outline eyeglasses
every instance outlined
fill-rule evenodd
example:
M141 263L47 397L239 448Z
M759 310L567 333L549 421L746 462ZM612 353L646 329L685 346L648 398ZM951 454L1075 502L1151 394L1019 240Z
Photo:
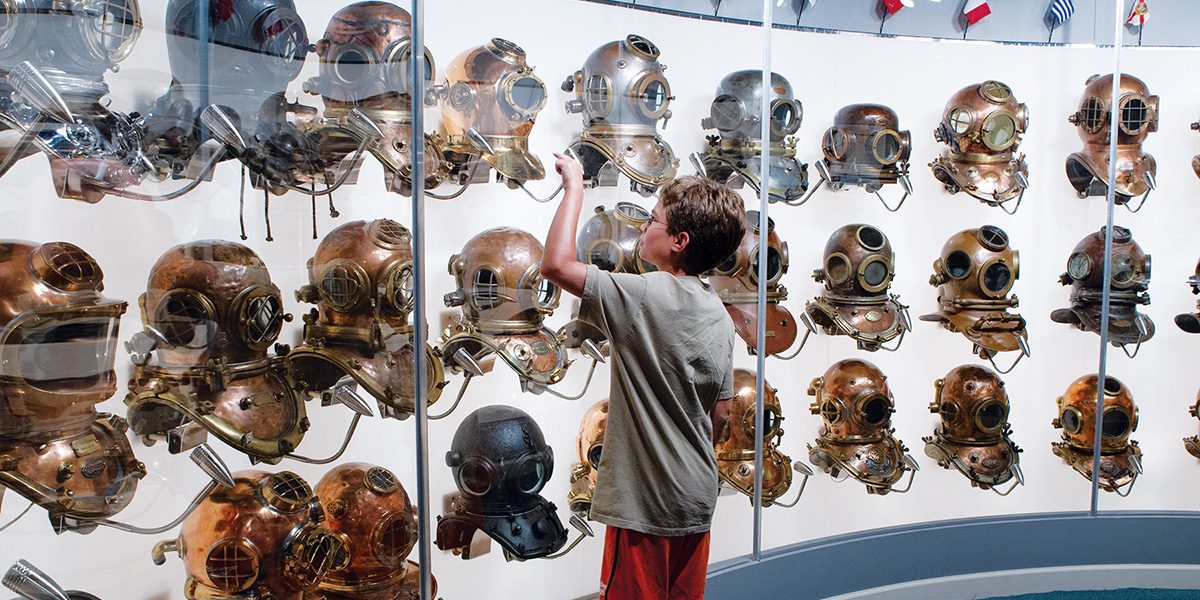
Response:
M669 227L667 223L659 219L651 212L647 218L646 227L650 228L657 224L660 224L665 228Z

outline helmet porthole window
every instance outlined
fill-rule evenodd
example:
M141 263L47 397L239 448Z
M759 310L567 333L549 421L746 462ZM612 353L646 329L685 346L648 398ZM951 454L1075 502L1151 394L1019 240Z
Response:
M714 99L710 107L710 116L714 125L718 130L725 131L733 131L742 123L743 119L742 103L735 97L727 94L723 94Z
M843 130L838 128L831 128L824 134L822 142L823 150L827 157L839 161L844 159L849 146L849 138Z
M947 114L946 121L947 124L953 132L959 135L965 134L969 129L972 123L973 119L971 112L964 108L954 108Z
M987 292L993 294L1000 294L1007 290L1012 280L1012 273L1008 266L999 262L994 262L984 269L982 277L982 288Z
M902 148L901 137L896 131L886 130L876 134L872 143L872 149L876 160L881 163L887 165L894 164L900 159Z
M608 114L611 109L611 85L607 75L601 74L594 74L589 79L585 88L585 100L587 104L589 113L596 116L603 116Z
M1122 102L1120 108L1120 117L1119 126L1124 133L1131 135L1137 135L1143 132L1148 126L1150 122L1150 109L1145 100L1139 97L1130 97Z
M1007 409L1004 404L993 399L992 401L986 402L978 409L977 416L979 427L985 431L993 432L999 429L1004 423L1007 417Z
M1093 133L1097 132L1104 127L1106 109L1105 111L1104 103L1098 98L1094 97L1089 97L1082 104L1080 110L1080 122L1086 131Z
M1016 122L1012 116L1006 113L998 113L993 115L985 121L982 132L983 143L989 148L997 151L1008 149L1016 139L1017 131Z
M831 255L826 259L825 268L826 274L830 282L836 285L846 282L851 277L851 266L846 256L840 253L836 253Z
M862 280L865 288L871 291L877 291L887 285L889 277L889 266L881 259L867 261L863 268Z
M1073 435L1079 433L1082 427L1082 421L1080 413L1076 409L1068 407L1061 413L1060 418L1064 431L1069 434Z
M1123 410L1119 408L1114 408L1105 410L1101 425L1103 438L1121 438L1130 432L1131 420L1128 414Z
M954 279L960 279L964 278L970 273L971 265L971 259L966 252L959 250L955 250L946 258L946 266L949 276Z
M481 310L493 309L501 303L500 280L498 273L489 267L483 267L477 270L473 278L472 296L475 304Z
M880 425L886 421L890 412L887 399L882 396L874 396L862 404L862 417L865 424L872 426Z
M1091 259L1084 253L1080 252L1073 255L1069 258L1067 267L1069 276L1076 280L1083 280L1091 273Z

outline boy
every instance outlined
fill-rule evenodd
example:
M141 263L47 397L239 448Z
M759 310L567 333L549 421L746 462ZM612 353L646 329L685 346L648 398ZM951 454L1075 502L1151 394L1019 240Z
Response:
M698 277L734 253L745 232L743 202L737 194L714 181L686 176L665 185L640 238L640 256L660 269L645 275L607 273L576 259L576 232L583 199L582 166L573 158L557 154L556 169L563 179L564 195L547 236L541 270L544 277L582 300L578 317L599 327L610 342L612 361L610 404L603 452L590 517L607 525L599 598L610 600L702 600L705 583L710 526L719 487L709 414L716 402L733 397L733 324L715 292Z

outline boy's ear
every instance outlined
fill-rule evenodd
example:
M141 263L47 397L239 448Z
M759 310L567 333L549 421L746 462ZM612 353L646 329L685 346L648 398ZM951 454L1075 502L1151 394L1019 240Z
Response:
M685 231L681 231L675 235L673 242L672 250L678 253L680 253L687 247L690 242L690 237L689 233Z

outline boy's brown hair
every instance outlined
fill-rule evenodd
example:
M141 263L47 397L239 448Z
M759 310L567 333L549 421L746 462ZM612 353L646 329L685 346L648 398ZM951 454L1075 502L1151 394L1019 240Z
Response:
M683 176L672 181L661 189L659 202L666 214L667 233L673 235L683 232L689 233L689 242L681 254L681 267L688 275L699 275L712 269L735 252L745 233L745 213L743 200L737 193L722 184L709 179L696 176Z

